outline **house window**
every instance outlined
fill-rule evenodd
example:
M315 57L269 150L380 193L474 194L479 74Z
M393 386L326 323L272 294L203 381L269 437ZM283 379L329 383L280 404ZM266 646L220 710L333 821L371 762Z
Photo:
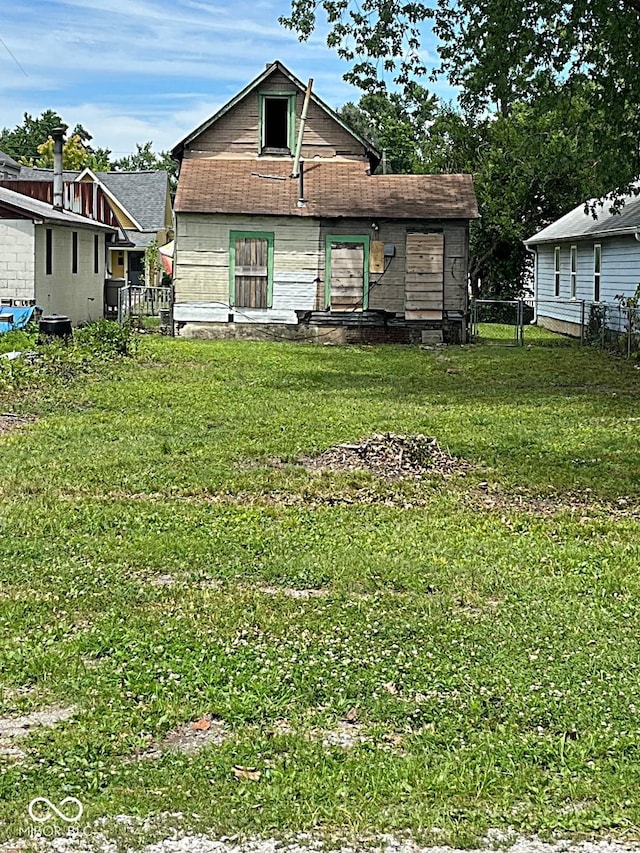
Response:
M230 305L239 308L260 308L264 309L272 307L274 252L274 232L243 232L231 231L229 252L230 256Z
M597 243L594 247L594 264L593 287L593 298L595 302L600 302L601 278L601 245Z
M260 95L260 149L262 153L275 153L290 154L295 146L295 113L296 95L291 93L265 93Z
M556 246L554 250L554 293L555 297L560 297L560 270L561 250L559 246Z
M48 228L45 232L45 274L50 275L52 274L53 260L53 236L52 229Z
M593 302L600 302L600 271L602 264L602 247L598 242L593 248Z
M577 277L577 246L571 246L570 251L570 298L575 299L577 289L576 285Z
M94 237L94 274L99 274L100 267L99 262L100 236L97 233Z
M72 255L71 270L73 274L77 274L78 270L78 232L74 231L72 233Z

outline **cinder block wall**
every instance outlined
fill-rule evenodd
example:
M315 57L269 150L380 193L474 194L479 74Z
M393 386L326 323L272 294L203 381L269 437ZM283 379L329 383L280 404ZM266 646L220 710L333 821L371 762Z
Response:
M0 298L23 299L30 300L35 298L35 259L34 226L32 222L27 220L0 220Z

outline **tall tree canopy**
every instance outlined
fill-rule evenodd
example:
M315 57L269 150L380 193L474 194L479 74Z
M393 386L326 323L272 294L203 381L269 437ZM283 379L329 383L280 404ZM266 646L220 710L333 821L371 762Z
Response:
M423 24L428 21L439 39L440 65L433 75L445 75L449 82L461 90L460 100L465 111L477 115L492 109L506 116L514 103L538 101L554 94L558 85L581 88L581 96L587 98L591 110L598 115L606 114L606 133L602 134L601 152L616 150L617 167L613 168L611 156L596 164L612 185L626 185L640 170L638 140L640 136L640 0L432 0L428 2L408 2L404 0L292 0L291 14L280 22L297 32L301 40L309 37L317 24L317 15L323 11L329 24L328 44L353 65L346 78L367 91L378 91L384 77L406 87L416 76L426 72L422 57Z
M171 157L170 153L166 151L154 152L152 142L148 141L143 144L136 143L136 152L114 161L113 168L118 171L130 171L163 170L167 171L172 192L177 185L177 164Z
M482 281L484 293L510 295L526 282L526 255L521 240L588 198L599 197L612 190L625 191L640 174L640 0L426 0L291 0L291 14L280 22L308 39L322 13L329 24L328 44L352 64L346 79L368 92L357 107L346 105L352 119L366 122L376 113L368 128L378 142L383 138L400 153L393 164L401 171L472 172L482 219L472 228L472 284ZM422 59L427 24L438 37L439 63L430 77L443 77L459 91L459 106L438 108L429 130L402 112L403 97L383 95L390 83L411 100L416 80L428 73Z
M522 101L512 104L508 114L474 116L440 104L423 89L422 102L429 105L428 112L403 110L401 96L378 93L364 95L358 104L348 104L340 111L343 118L382 147L387 147L389 172L472 173L482 218L472 226L470 276L474 292L489 296L513 296L526 282L527 255L522 241L543 225L565 213L568 199L570 206L605 192L607 188L595 164L600 142L596 125L592 127L590 108L586 99L575 90L570 94L558 88L552 105Z
M350 102L344 105L339 112L345 122L368 138L384 154L387 171L391 173L402 173L424 171L422 148L428 139L428 128L434 121L439 109L438 99L420 84L413 83L403 95L398 92L385 93L379 92L365 94L357 105Z
M151 141L136 144L136 152L112 161L110 149L91 146L92 134L81 124L76 124L72 131L67 132L63 150L63 167L68 170L77 171L89 166L94 172L112 170L127 171L164 170L168 172L172 193L177 185L177 165L166 151L155 152ZM68 127L60 115L52 110L45 110L37 119L25 112L23 123L11 129L5 127L0 133L0 149L22 164L44 168L53 168L53 130L58 127Z
M57 112L47 109L37 119L25 112L23 122L13 129L5 128L0 132L0 149L25 165L49 168L53 167L53 142L52 133L55 128L68 126ZM95 148L90 145L93 136L80 124L76 124L72 131L68 133L63 149L63 168L76 170L88 166L95 170L108 170L110 166L110 150L105 148Z

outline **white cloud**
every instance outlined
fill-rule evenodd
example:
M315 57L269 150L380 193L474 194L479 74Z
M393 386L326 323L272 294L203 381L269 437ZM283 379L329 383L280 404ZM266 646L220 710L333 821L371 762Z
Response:
M2 39L29 76L25 76L0 44L0 113L4 126L20 124L25 111L37 116L46 109L56 109L70 125L80 122L94 135L94 143L120 153L132 152L137 144L152 140L156 150L170 148L260 73L266 63L281 58L302 81L313 75L317 94L334 108L360 95L341 79L348 66L325 46L321 29L305 44L277 23L278 16L289 12L289 0L259 0L255 3L234 4L226 0L210 3L205 0L54 0L23 0L20 15L4 17Z

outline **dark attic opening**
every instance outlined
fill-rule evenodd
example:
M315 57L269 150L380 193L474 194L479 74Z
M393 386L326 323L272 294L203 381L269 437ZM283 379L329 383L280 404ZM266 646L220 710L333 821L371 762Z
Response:
M277 149L289 151L289 133L288 120L289 102L287 98L277 98L265 98L264 103L264 147L270 149Z

